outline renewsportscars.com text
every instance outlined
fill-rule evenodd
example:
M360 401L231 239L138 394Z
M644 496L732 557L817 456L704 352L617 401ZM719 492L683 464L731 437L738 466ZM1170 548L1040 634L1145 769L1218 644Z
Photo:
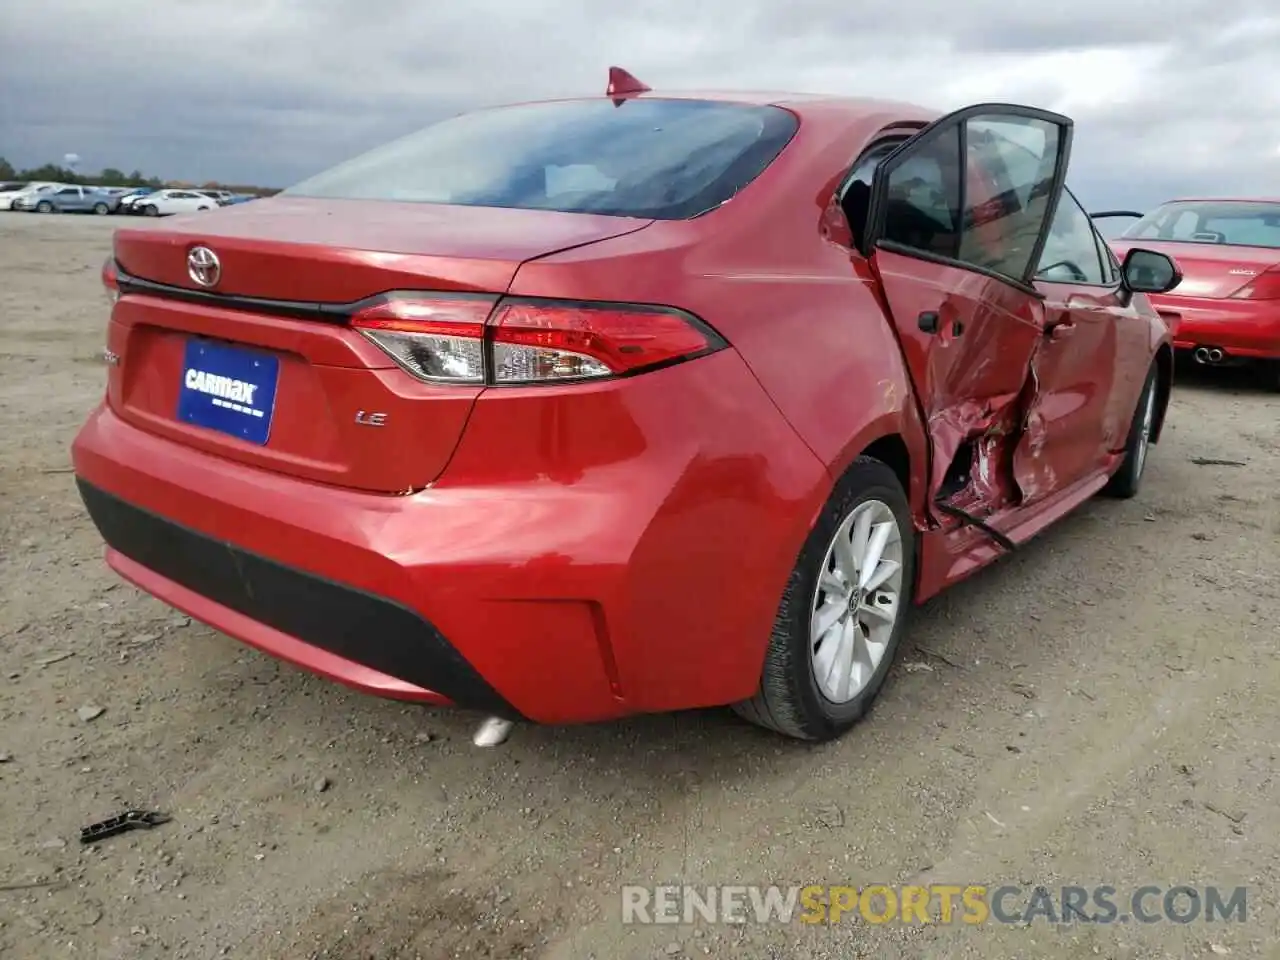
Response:
M772 886L625 886L622 890L622 920L624 924L767 923L831 924L846 922L913 924L1069 924L1243 922L1247 916L1247 888L1142 885L1135 887L1066 885L1056 888L1005 885L895 885L873 884L859 887L842 885Z

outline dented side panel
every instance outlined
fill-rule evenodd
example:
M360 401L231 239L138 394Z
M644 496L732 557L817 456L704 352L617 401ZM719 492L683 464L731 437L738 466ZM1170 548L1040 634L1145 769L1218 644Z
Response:
M960 507L975 506L982 515L1022 500L1015 468L1015 452L1022 439L1027 418L1028 384L1034 360L1044 338L1044 307L1039 299L1004 282L958 267L939 264L880 249L874 254L877 274L896 327L930 439L929 503L941 497ZM936 323L921 316L937 313Z
M1024 436L1015 454L1015 473L1027 504L1041 499L1103 467L1125 444L1134 408L1149 365L1148 324L1129 298L1123 297L1118 289L1082 284L1038 283L1037 287L1043 295L1047 325L1067 335L1058 338L1044 337L1032 360L1022 429Z

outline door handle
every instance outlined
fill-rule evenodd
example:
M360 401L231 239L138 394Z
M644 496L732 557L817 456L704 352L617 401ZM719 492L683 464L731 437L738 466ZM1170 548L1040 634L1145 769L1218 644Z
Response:
M1059 341L1067 339L1074 334L1076 327L1075 323L1070 321L1063 321L1046 327L1046 335L1052 341Z

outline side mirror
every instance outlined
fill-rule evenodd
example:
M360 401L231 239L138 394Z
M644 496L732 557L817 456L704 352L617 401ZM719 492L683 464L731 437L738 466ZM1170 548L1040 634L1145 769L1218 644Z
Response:
M1122 265L1122 274L1124 286L1132 292L1158 294L1169 292L1181 283L1183 276L1175 261L1167 255L1146 249L1132 248L1127 252Z

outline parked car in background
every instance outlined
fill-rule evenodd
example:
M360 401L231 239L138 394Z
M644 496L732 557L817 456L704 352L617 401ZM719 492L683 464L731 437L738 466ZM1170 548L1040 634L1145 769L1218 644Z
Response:
M6 181L0 183L0 210L9 210L13 200L29 187L29 183L25 181Z
M1167 202L1139 218L1111 243L1119 257L1136 246L1158 250L1176 258L1184 278L1174 290L1150 297L1154 306L1169 318L1175 329L1175 348L1200 364L1267 365L1271 381L1280 390L1280 199L1181 199Z
M780 94L660 95L616 69L605 95L479 111L446 120L242 209L117 233L102 275L113 304L106 332L108 390L72 445L77 485L115 571L142 589L243 642L371 693L549 723L596 721L636 713L733 704L746 719L793 737L825 741L851 728L878 694L903 635L909 608L975 573L1099 493L1134 497L1163 424L1174 365L1169 332L1146 298L1179 282L1170 256L1135 248L1118 261L1065 185L1073 122L1027 105L980 104L949 114L878 100Z
M155 192L155 188L149 187L133 188L120 197L117 213L123 214L136 213L135 206L137 202Z
M14 201L13 209L41 213L91 213L102 215L110 214L118 204L118 198L104 193L94 187L74 185L62 185L43 192L25 194Z
M136 212L146 216L162 216L215 209L219 206L216 200L198 191L179 189L163 189L154 192L134 202L133 208Z
M51 182L32 182L20 183L9 182L2 185L3 189L0 189L0 210L8 210L15 209L16 202L25 196L47 192L62 185Z
M230 191L224 190L211 190L201 189L194 192L208 197L214 200L221 206L228 205L234 195Z

